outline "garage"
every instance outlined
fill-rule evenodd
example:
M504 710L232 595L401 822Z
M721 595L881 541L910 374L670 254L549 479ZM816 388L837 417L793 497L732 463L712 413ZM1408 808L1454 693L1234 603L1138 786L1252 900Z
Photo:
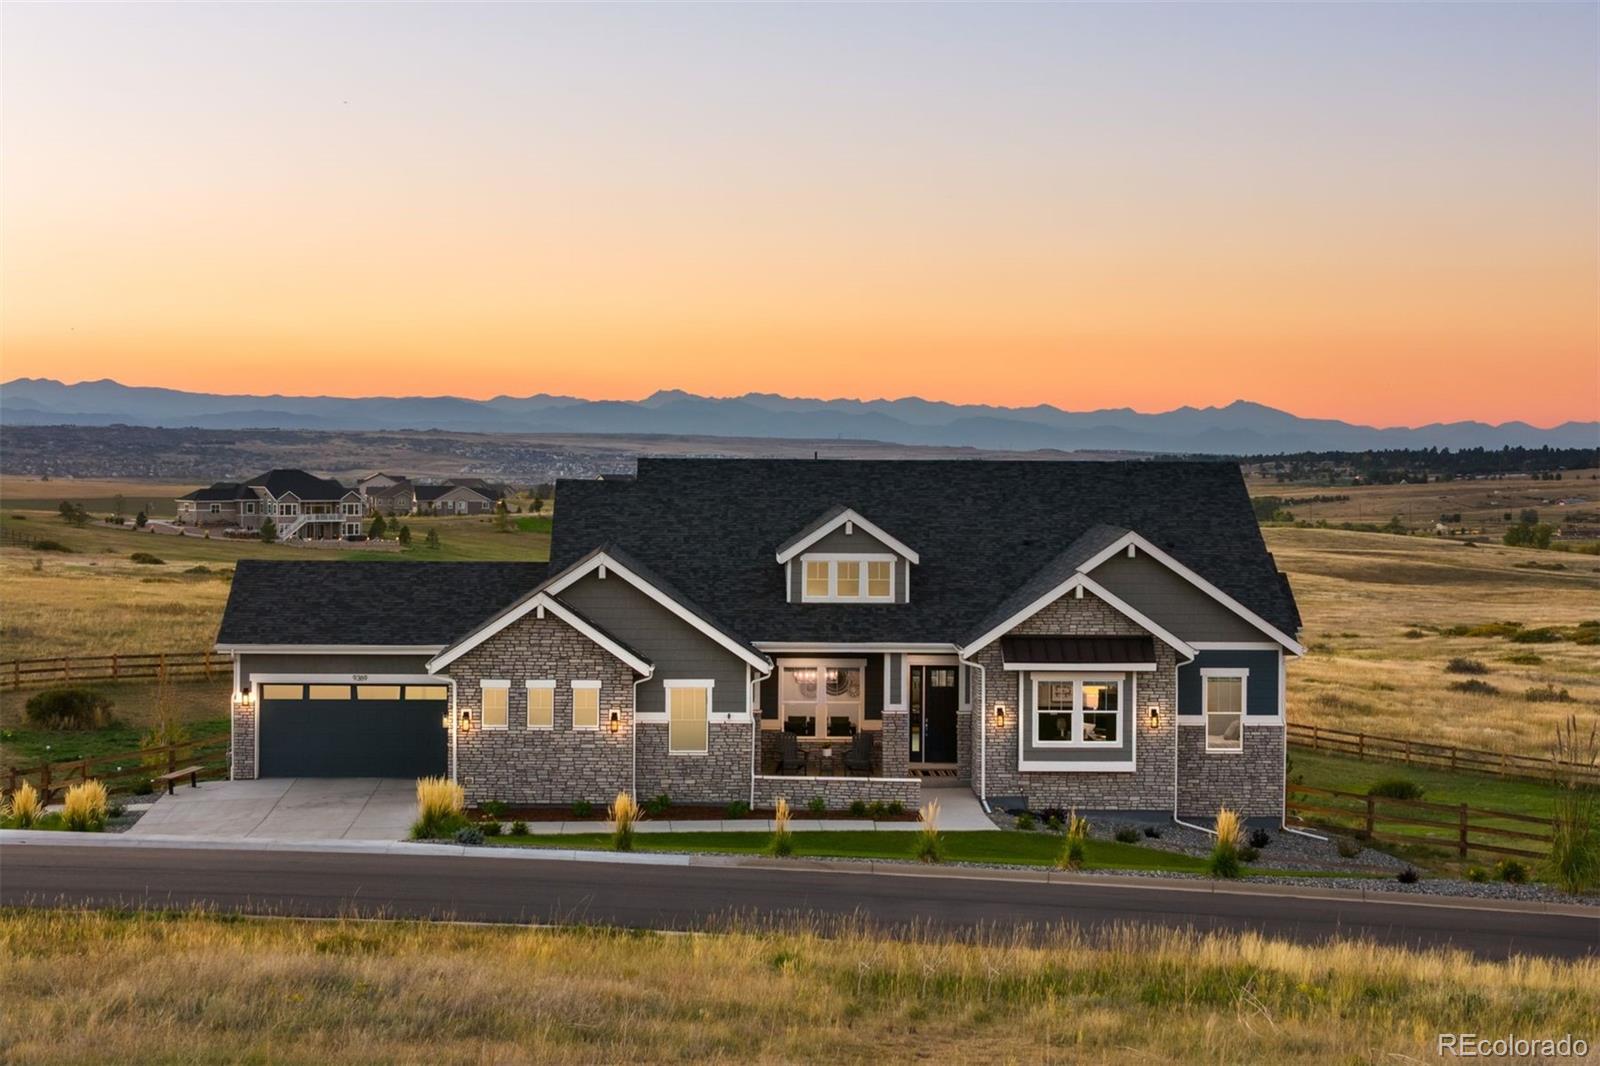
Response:
M444 722L449 706L449 687L439 684L336 684L309 681L304 683L262 682L259 695L258 777L421 777L448 773L448 732Z

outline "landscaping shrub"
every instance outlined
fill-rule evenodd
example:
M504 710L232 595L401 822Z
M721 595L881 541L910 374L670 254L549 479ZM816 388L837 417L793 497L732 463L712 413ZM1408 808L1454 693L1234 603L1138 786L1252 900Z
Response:
M528 830L528 823L522 820L514 820L510 826L510 833L515 836L527 835Z
M1034 815L1026 811L1015 814L1014 822L1015 828L1022 831L1032 831L1036 824Z
M584 800L580 800L573 804L572 811L575 819L582 820L586 820L591 818L593 814L593 805L590 801Z
M891 816L897 817L905 813L904 802L897 800L888 801L887 808L887 813Z
M740 800L735 800L726 805L725 812L725 817L729 819L743 819L749 812L749 805L746 801Z
M1508 883L1521 884L1526 882L1529 876L1527 866L1519 860L1513 859L1502 859L1496 864L1495 871L1499 880Z
M63 825L70 831L97 832L103 829L107 818L108 794L104 784L97 780L91 780L71 786L65 795L62 814Z
M827 809L825 798L820 794L812 797L808 802L807 807L809 812L816 815L821 815L825 814Z
M1346 859L1354 859L1362 852L1362 844L1353 838L1340 836L1336 841L1336 849L1339 856Z
M491 819L491 820L480 822L477 827L486 837L492 837L501 835L502 829L502 824L497 820Z
M1558 792L1553 809L1552 844L1549 866L1552 877L1568 893L1587 893L1600 886L1600 790L1579 774L1568 770L1558 782ZM1593 768L1600 763L1600 727L1591 726L1586 737L1579 731L1576 715L1569 715L1567 722L1558 728L1552 754L1557 764Z
M1420 881L1420 874L1415 868L1408 866L1396 875L1396 880L1403 884L1412 884Z
M872 801L867 806L868 813L875 819L882 819L888 816L891 812L891 805L883 801Z
M769 854L776 857L785 857L793 853L793 836L790 829L791 813L789 805L785 798L781 797L777 800L774 817L774 829L766 849Z
M1368 795L1378 797L1412 801L1421 800L1425 794L1425 788L1405 778L1395 777L1381 780L1369 787Z
M1086 858L1086 843L1090 826L1087 820L1078 816L1075 809L1069 813L1064 834L1063 848L1057 861L1057 867L1064 869L1082 869Z
M1213 877L1230 879L1238 877L1240 872L1240 853L1241 823L1237 812L1225 807L1219 809L1216 819L1214 844L1208 860L1208 869Z
M1240 846L1237 851L1238 857L1241 862L1246 864L1255 862L1259 857L1259 850L1252 846L1246 844Z
M1478 660L1462 657L1454 657L1449 660L1444 669L1447 673L1480 675L1489 673L1489 669L1484 663Z
M849 812L852 816L859 817L863 817L867 816L869 810L868 805L865 801L859 799L852 802L849 807Z
M1494 695L1499 693L1498 688L1491 684L1477 679L1470 679L1453 683L1448 687L1453 691L1476 695Z
M1141 834L1137 828L1130 826L1125 826L1116 830L1114 836L1118 842L1130 844L1137 843L1141 838Z
M131 791L134 796L145 796L154 793L154 783L152 779L148 778L139 778L132 786Z
M147 565L165 565L165 560L148 552L135 552L130 555L131 561L136 564Z
M640 817L640 807L631 795L625 792L619 792L609 808L609 820L611 824L611 838L613 849L617 851L632 851L636 823Z
M432 839L448 837L465 827L465 794L461 786L444 777L426 777L418 780L416 788L417 818L410 830L413 839Z
M1527 689L1524 694L1526 702L1572 702L1573 698L1566 688L1557 689L1553 683L1548 683L1543 687L1534 686Z
M33 829L43 813L43 805L39 793L30 782L24 781L18 787L3 809L8 827L20 829Z
M483 814L493 818L499 818L504 816L510 808L507 803L500 801L491 801L483 801L479 806L479 810Z
M111 712L115 704L95 690L81 687L64 687L44 690L33 695L26 702L26 714L29 721L40 728L64 730L87 730L105 728L113 723Z
M929 800L919 811L920 828L917 837L914 854L920 860L927 863L940 862L944 856L944 843L938 827L938 818L940 806L937 800Z
M652 817L661 817L667 814L671 805L670 797L663 792L651 798L643 805L645 813Z
M466 846L481 846L484 842L485 836L482 830L476 826L469 825L458 828L455 832L453 838L456 843Z
M1272 842L1272 838L1268 831L1261 827L1257 827L1251 830L1249 837L1249 845L1258 850L1267 846Z
M1490 871L1480 866L1474 865L1468 867L1465 873L1465 877L1469 882L1478 883L1487 883L1490 879Z

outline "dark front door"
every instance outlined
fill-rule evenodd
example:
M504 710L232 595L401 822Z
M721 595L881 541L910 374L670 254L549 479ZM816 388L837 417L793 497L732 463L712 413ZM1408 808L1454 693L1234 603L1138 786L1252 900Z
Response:
M423 687L409 699L399 686L293 686L263 685L259 722L259 777L416 777L445 774L448 770L448 734L442 723L449 701L430 697L443 691L439 686ZM366 698L356 698L356 691L367 687Z
M958 672L956 666L913 665L910 670L911 761L919 763L956 763L958 756L957 747Z

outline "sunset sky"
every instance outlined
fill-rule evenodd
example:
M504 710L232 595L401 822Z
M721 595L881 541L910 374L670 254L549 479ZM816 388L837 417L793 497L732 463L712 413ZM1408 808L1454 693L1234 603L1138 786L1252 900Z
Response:
M1 374L256 393L642 396L663 387L725 396L750 391L1152 410L1250 399L1304 414L1391 425L1469 418L1549 423L1600 417L1600 322L1597 318L1597 10L1594 5L622 6L10 5L4 12Z

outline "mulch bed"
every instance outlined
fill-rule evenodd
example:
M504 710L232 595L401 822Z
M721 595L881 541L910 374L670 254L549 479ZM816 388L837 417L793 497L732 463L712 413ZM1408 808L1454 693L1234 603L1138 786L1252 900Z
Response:
M604 820L607 816L606 807L598 805L586 816L579 816L570 805L562 806L509 806L499 817L499 821L552 822L583 820ZM645 814L646 819L657 821L692 820L769 820L775 815L772 810L749 811L735 819L728 814L726 806L712 805L672 804L662 814ZM819 818L870 821L917 821L917 814L913 811L905 811L898 815L891 814L854 816L845 811L830 811L818 815L803 808L791 808L791 816L797 819L815 819ZM476 818L487 819L481 810L474 808L471 812Z

